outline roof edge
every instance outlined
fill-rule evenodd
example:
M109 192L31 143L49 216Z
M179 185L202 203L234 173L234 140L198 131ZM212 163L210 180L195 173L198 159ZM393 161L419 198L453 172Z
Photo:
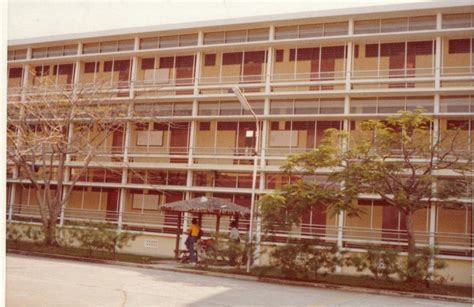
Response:
M8 46L12 47L24 45L66 41L123 35L131 35L137 33L150 33L164 31L182 30L189 29L223 26L230 26L242 24L263 23L273 21L277 22L295 19L305 19L312 18L333 17L351 15L374 14L384 12L395 12L419 10L440 9L453 8L467 6L473 6L473 0L451 0L449 1L421 2L397 4L382 5L358 7L354 8L344 8L316 11L289 13L284 13L225 19L216 19L203 21L165 24L156 26L144 26L114 29L98 31L67 34L62 34L12 40L8 40Z

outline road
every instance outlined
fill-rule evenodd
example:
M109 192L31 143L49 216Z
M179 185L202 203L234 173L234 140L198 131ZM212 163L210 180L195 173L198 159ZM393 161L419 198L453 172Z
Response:
M88 263L8 254L6 258L7 285L6 290L6 307L19 306L23 307L32 306L162 306L313 306L463 306L467 305L438 301L350 292L335 290L300 287L214 277L150 269Z

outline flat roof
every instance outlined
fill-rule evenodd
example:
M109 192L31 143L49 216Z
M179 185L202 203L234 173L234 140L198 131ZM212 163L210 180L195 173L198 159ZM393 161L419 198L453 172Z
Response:
M13 40L8 40L8 46L16 46L56 42L117 36L122 35L130 35L138 33L142 34L147 33L182 30L186 30L248 24L262 24L272 22L280 22L301 19L332 17L338 17L382 13L388 13L419 10L446 9L450 8L469 7L474 8L474 0L451 0L445 1L423 2L383 5L326 10L278 14L226 19L219 19L204 21L167 24L153 26L133 27L99 31L79 33L55 35Z

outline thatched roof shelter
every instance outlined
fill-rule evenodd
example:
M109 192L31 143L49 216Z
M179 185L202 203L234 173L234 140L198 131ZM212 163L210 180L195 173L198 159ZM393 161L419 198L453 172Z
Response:
M223 215L249 215L250 211L248 208L241 206L221 198L215 198L202 196L200 197L188 200L183 200L170 203L161 206L161 210L165 211L180 212L185 212L206 214Z
M178 212L178 220L176 238L175 258L178 258L179 254L179 245L182 228L181 221L182 213L194 213L199 215L199 224L201 224L201 220L202 214L209 214L216 215L216 241L218 238L217 234L218 234L220 227L220 217L223 215L235 216L237 220L239 216L250 215L250 210L247 208L220 198L215 198L202 196L194 199L178 201L162 205L160 210L168 212Z

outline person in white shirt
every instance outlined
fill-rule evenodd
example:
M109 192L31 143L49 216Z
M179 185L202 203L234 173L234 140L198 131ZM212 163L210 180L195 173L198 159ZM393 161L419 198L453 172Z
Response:
M237 227L237 223L236 221L232 221L230 224L231 230L230 228L229 238L231 241L236 242L240 242L240 233Z

